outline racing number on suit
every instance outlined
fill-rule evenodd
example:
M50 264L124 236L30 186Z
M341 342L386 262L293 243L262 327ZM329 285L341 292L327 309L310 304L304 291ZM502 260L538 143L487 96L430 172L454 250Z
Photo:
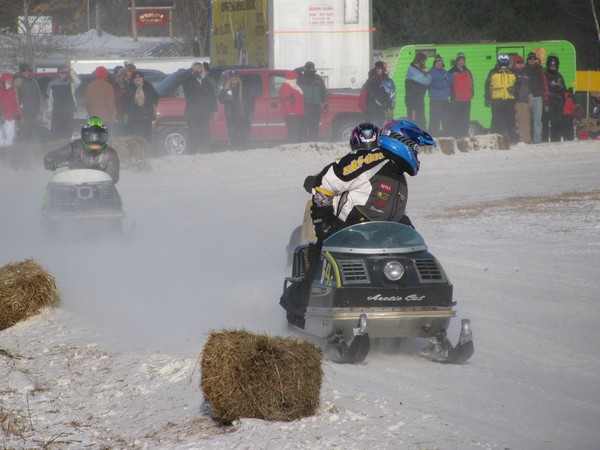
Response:
M334 271L331 263L327 260L325 260L325 264L323 268L322 281L325 285L330 286L333 284L334 278Z

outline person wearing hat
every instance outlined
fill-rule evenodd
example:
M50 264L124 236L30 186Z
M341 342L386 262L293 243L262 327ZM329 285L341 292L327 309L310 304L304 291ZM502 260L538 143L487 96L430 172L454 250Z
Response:
M155 117L159 96L152 84L144 80L144 74L137 70L132 73L132 81L126 88L123 98L123 105L128 117L126 126L128 134L144 138L147 142L151 142L152 138L152 123Z
M381 69L382 73L381 78L381 86L386 94L387 100L386 122L393 120L394 112L396 105L396 87L394 82L388 73L387 68L387 62L379 60L375 64L375 69Z
M217 98L224 106L224 111L228 132L231 147L235 149L242 149L247 148L250 141L251 117L254 112L255 95L250 86L244 86L237 70L230 70L227 79Z
M566 88L565 80L559 71L559 58L555 55L550 55L546 60L546 69L545 73L548 84L549 97L548 101L544 106L542 117L542 142L547 142L549 138L551 142L560 142L562 134L562 116L564 105L564 92Z
M185 72L185 77L182 83L186 102L185 111L188 133L188 141L187 152L191 154L201 151L208 151L211 146L211 129L210 124L211 118L216 121L217 115L217 104L215 87L212 82L206 75L204 64L196 61L189 70Z
M359 106L365 115L364 119L367 123L371 123L378 127L382 127L386 124L386 119L388 108L388 95L381 84L383 73L382 67L375 67L369 71L368 78L361 88L359 99Z
M0 147L10 146L14 144L16 129L16 122L20 115L20 109L17 100L16 94L13 86L14 76L10 73L4 72L0 78Z
M424 99L428 87L431 83L431 77L429 70L426 66L427 58L426 54L422 52L417 52L407 71L405 79L405 102L407 110L408 119L418 125L422 129L426 129L425 106Z
M76 73L66 65L60 65L58 68L58 74L56 78L50 81L47 87L48 108L45 116L51 120L51 131L55 138L71 138L73 133L73 123L74 113L77 107L74 94L81 81Z
M112 133L115 136L121 136L126 134L127 126L126 128L127 116L123 103L124 94L127 86L128 85L126 71L123 66L117 66L113 71L112 83L113 87L115 100L116 120Z
M532 128L532 137L531 141L533 144L542 142L542 116L544 104L548 102L549 96L548 85L544 69L540 63L535 52L532 51L527 54L527 60L523 70L524 76L528 77L528 81L530 96L530 109Z
M304 98L304 119L302 128L303 140L314 141L318 138L319 129L321 114L323 113L327 114L329 110L327 95L327 90L323 78L316 72L315 64L311 61L305 62L303 73L299 76L298 83L303 92Z
M436 55L433 66L429 72L431 76L431 83L429 87L430 107L430 119L429 132L435 136L440 136L443 129L444 136L449 136L449 101L454 80L454 76L444 69L444 61L440 55Z
M531 143L531 124L530 101L530 97L529 78L525 75L524 66L525 62L522 56L516 55L513 60L513 68L516 78L514 89L515 99L515 114L518 136L520 142Z
M87 87L85 93L85 106L89 117L95 116L101 118L105 125L111 130L117 119L115 101L115 91L113 85L108 80L108 70L103 66L98 66L95 71L95 78Z
M497 56L497 62L494 68L490 70L485 82L485 107L491 107L491 132L497 134L508 136L510 143L517 143L515 119L515 103L514 88L516 81L516 77L513 71L509 66L510 62L510 58L508 54L502 53Z
M464 53L460 52L456 55L453 67L449 70L449 74L453 76L454 82L451 92L450 112L451 122L450 126L452 136L456 138L463 138L469 136L469 129L471 102L474 95L474 84L473 75L466 65L466 59Z
M21 111L21 122L19 130L19 139L25 142L33 141L37 140L37 131L38 117L40 116L42 103L42 94L38 83L36 79L32 77L32 72L30 66L24 62L19 65L19 71L14 80L14 86Z
M291 71L285 74L285 80L280 87L279 92L279 96L281 103L281 108L287 129L287 138L289 142L299 142L301 137L301 128L304 117L304 100L303 93L297 83L298 75L295 71Z

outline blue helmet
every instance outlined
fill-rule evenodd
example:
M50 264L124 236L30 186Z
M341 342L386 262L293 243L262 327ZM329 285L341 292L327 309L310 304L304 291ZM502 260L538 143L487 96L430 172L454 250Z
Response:
M422 145L436 145L434 139L427 133L423 131L414 123L404 120L395 120L385 125L386 126L380 132L378 142L380 148L393 154L396 161L401 163L405 172L412 176L416 175L419 171L420 163L418 159L418 155Z

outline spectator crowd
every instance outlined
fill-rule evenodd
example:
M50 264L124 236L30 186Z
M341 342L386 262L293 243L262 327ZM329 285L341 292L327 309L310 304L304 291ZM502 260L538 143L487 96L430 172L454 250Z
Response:
M568 88L559 70L559 56L551 55L546 58L544 67L535 51L524 55L500 54L485 80L475 80L467 65L467 56L460 51L447 67L443 58L436 54L429 66L427 54L417 51L405 75L404 94L407 119L436 136L463 138L469 135L472 102L476 88L484 90L485 106L491 109L491 132L507 135L511 142L534 143L575 139L573 124L577 112L572 89ZM84 107L88 115L101 118L113 136L135 135L151 143L153 135L152 123L156 116L159 95L154 87L134 65L118 66L111 71L99 65L94 72L95 79L85 88L84 105L77 105L74 92L81 83L80 77L66 65L58 66L56 74L43 93L28 64L23 63L16 74L4 73L0 76L0 146L13 145L16 141L33 142L38 138L38 123L43 116L50 124L51 137L57 139L71 139L73 132L73 118L78 107ZM224 72L220 87L208 76L210 69L207 63L194 63L182 80L188 136L188 153L208 151L211 145L211 122L218 119L218 103L222 103L230 146L234 148L245 148L249 145L255 102L252 87L246 86L237 69ZM315 141L318 137L321 116L328 113L328 94L324 79L318 74L313 62L309 61L288 73L279 88L279 100L289 142ZM359 94L359 106L365 121L380 127L394 118L396 106L396 87L383 61L377 61L368 74ZM427 95L429 118L425 117Z

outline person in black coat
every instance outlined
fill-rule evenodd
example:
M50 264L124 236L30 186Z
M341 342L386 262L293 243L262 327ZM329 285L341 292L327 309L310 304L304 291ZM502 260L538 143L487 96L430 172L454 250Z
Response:
M224 104L224 112L227 124L229 139L231 147L235 149L243 149L248 147L250 140L250 134L252 115L254 112L255 96L252 91L252 87L243 85L242 81L239 74L236 70L231 70L228 74L228 78L224 86L221 90L218 96L219 101Z
M19 72L15 79L14 86L16 91L19 104L21 111L22 123L19 132L20 137L22 141L37 141L37 132L38 116L41 113L42 99L41 91L38 82L32 76L32 71L28 64L22 63L19 67Z
M201 149L206 151L211 148L211 130L210 123L211 117L216 121L217 113L217 104L215 87L209 78L208 78L202 63L197 62L193 64L192 68L186 72L183 84L184 95L186 100L185 114L188 127L188 153L198 153Z
M386 121L386 117L389 107L389 95L382 86L383 68L374 68L369 71L368 78L363 85L360 93L359 102L361 108L365 114L366 121L379 127L383 127Z
M147 142L151 142L152 134L152 122L155 118L156 108L159 100L159 96L152 84L144 80L143 72L135 71L132 75L133 82L128 85L123 96L123 105L127 115L127 124L126 126L127 134L143 137Z
M549 96L549 100L544 106L544 110L542 116L542 142L547 142L549 138L553 142L557 142L561 140L562 130L562 124L561 124L564 105L565 80L558 70L559 68L559 57L552 55L546 59L546 77L548 85Z

